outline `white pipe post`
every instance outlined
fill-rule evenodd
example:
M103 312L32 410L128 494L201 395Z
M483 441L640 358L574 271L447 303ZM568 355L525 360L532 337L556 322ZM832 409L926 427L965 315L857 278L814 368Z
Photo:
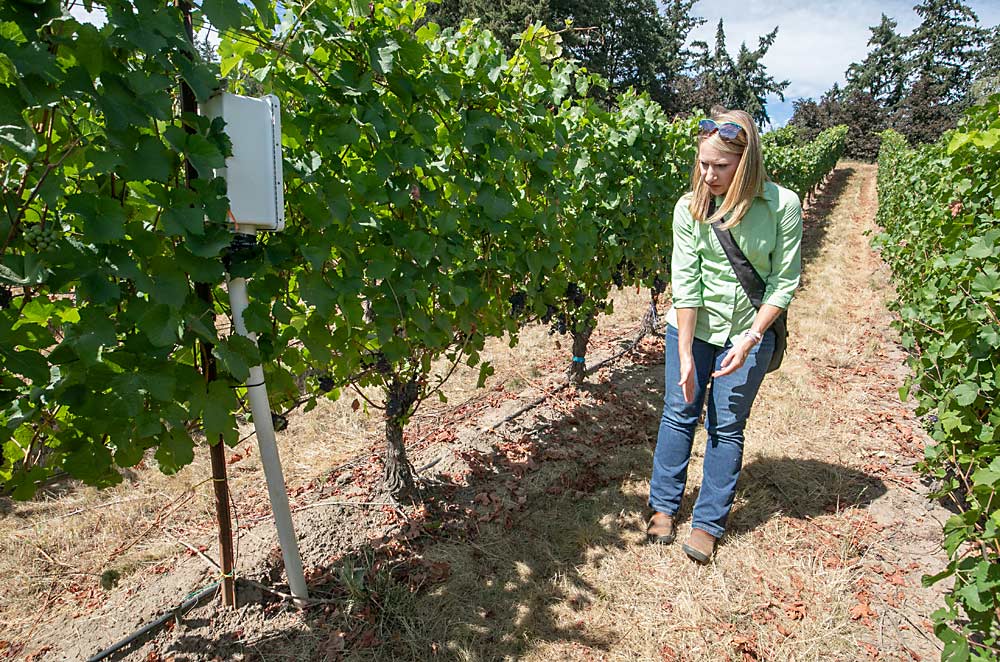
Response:
M308 595L301 559L293 526L290 508L277 446L262 366L258 365L250 368L247 390L272 510L274 516L287 577L292 595L296 598L307 599ZM237 333L246 337L256 344L256 334L248 332L242 316L248 305L248 298L245 278L230 278L228 286L234 324Z

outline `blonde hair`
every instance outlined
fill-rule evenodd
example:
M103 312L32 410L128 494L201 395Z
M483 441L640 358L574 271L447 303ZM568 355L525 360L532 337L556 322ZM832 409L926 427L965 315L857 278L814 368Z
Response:
M743 110L730 110L720 107L713 107L710 117L718 123L733 122L743 129L733 140L724 140L717 131L708 136L699 136L692 177L692 193L688 206L693 218L703 222L714 222L729 214L729 220L723 224L722 229L728 229L737 225L749 210L755 197L763 195L763 187L768 178L764 165L759 133L751 116ZM706 142L720 151L740 156L732 182L721 205L711 218L707 218L712 195L700 172L700 146Z

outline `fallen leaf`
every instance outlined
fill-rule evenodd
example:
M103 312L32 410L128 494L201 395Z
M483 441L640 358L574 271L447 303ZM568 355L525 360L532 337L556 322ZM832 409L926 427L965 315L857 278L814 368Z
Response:
M880 654L879 649L875 646L869 643L865 642L859 642L859 645L867 652L869 659L876 660L880 658Z
M801 601L783 605L787 616L792 620L802 620L806 614L806 608L803 602Z
M861 602L850 609L851 620L869 619L878 615L867 602Z

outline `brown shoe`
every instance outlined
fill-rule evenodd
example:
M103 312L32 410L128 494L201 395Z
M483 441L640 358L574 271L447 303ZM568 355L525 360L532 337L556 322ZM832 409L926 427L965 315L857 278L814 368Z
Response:
M715 549L716 538L707 532L700 529L692 529L688 542L682 545L682 549L692 559L700 563L707 563L710 559Z
M658 544L671 544L675 539L676 535L674 517L665 513L654 512L648 523L646 531L647 542Z

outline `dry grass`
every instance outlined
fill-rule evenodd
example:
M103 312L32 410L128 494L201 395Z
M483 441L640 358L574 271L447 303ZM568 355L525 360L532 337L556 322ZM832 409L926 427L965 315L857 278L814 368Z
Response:
M13 627L36 625L39 599L47 603L47 616L65 615L102 599L101 575L105 573L105 581L126 580L135 572L162 572L169 561L185 550L179 539L196 545L211 544L216 534L210 464L207 448L200 448L193 463L174 476L165 476L145 463L127 472L124 484L101 491L71 482L45 491L30 503L3 502L5 515L0 521L0 571L7 579L7 588L0 598L0 618ZM310 416L293 415L280 442L287 483L292 492L350 457L360 449L373 428L367 415L346 416L350 403L322 403ZM253 439L242 442L235 452L228 450L230 485L234 501L246 524L252 514L266 508L266 493ZM308 434L310 444L287 443Z
M791 315L791 349L780 372L766 379L748 427L744 469L727 535L712 565L695 566L675 547L646 546L643 531L649 471L662 399L662 340L649 337L632 357L603 368L585 388L564 390L506 428L483 434L480 415L499 420L498 407L470 408L460 443L445 443L420 459L445 451L457 473L459 451L479 451L491 459L481 474L470 473L440 497L461 507L464 535L406 541L408 553L450 569L447 579L413 594L381 573L366 595L378 609L374 642L360 647L348 632L348 659L797 661L816 660L911 659L937 655L920 622L937 604L917 587L940 529L913 512L923 497L905 489L909 475L873 457L919 452L919 439L904 433L913 420L894 398L901 373L882 299L891 295L885 270L861 233L871 227L875 201L871 166L844 163L807 218L804 280ZM134 483L101 493L77 487L30 504L11 504L0 524L0 570L13 582L0 601L0 617L24 634L42 599L53 614L79 611L70 582L97 592L97 574L112 566L123 575L162 567L183 548L159 527L146 530L161 514L175 536L208 543L214 534L208 463L204 452L196 463L172 479L143 468ZM331 469L379 445L380 412L354 411L348 394L305 415L295 414L279 440L293 504L315 499ZM482 355L497 368L489 383L526 400L558 383L569 360L569 341L535 326L525 330L517 347L493 340ZM294 629L266 626L247 640L246 659L341 659L350 614L332 618L308 612ZM474 388L478 369L461 369L446 386L447 403L429 402L413 419L408 439L417 440L452 422L455 413L491 394ZM647 294L618 292L615 316L601 321L589 360L595 363L633 336L647 307ZM255 452L230 465L235 501L246 526L267 511ZM700 477L704 430L696 439L680 531L683 540ZM481 497L503 504L498 513L484 513ZM133 540L134 545L109 561L110 550ZM220 639L229 632L218 623L208 634ZM363 552L356 563L375 562Z
M102 601L105 594L100 583L128 585L133 573L163 573L185 549L183 542L197 546L213 544L216 534L210 464L207 447L196 449L196 461L173 476L163 476L150 460L127 472L122 485L100 491L71 481L42 491L33 501L22 503L0 498L0 575L6 578L6 588L0 595L0 620L8 625L1 640L29 639L45 629L37 614L43 611L46 621L56 621ZM287 430L277 435L282 463L293 506L316 499L315 489L333 469L353 459L381 449L383 429L381 411L354 407L355 393L346 389L338 401L322 400L312 412L292 412ZM495 365L496 375L487 381L487 387L502 383L509 389L546 389L554 380L533 363L540 350L555 363L569 363L569 341L538 325L524 329L519 344L511 348L508 339L491 339L481 357ZM247 439L228 452L230 487L241 530L265 518L269 510L263 476L249 425L240 430ZM460 366L443 389L447 404L435 398L425 403L412 420L408 440L440 425L440 416L462 403L483 396L484 390L475 388L479 370ZM618 330L637 328L649 296L632 291L615 293L616 315L602 326ZM370 391L365 394L378 403L378 392ZM436 368L442 373L449 367L444 361Z
M541 493L529 495L530 507L510 534L496 526L484 532L475 546L443 543L426 554L452 564L451 580L419 600L416 611L423 614L420 642L441 642L456 660L836 660L875 659L910 659L909 651L936 654L935 646L904 623L909 635L887 632L903 619L889 609L866 612L873 560L906 561L908 557L879 544L879 526L865 510L892 487L861 468L866 449L864 433L844 421L861 420L877 405L870 382L853 376L884 358L885 343L892 340L882 298L887 295L887 278L861 231L871 227L873 173L861 164L846 164L808 216L805 278L791 314L792 348L781 371L766 379L747 430L744 470L728 533L713 564L701 567L688 561L679 548L644 546L643 521L652 443L630 445L604 457L603 474L617 477L588 494L553 498ZM655 436L660 378L644 394L646 407L633 407L634 422ZM682 517L687 520L700 478L704 430L697 437ZM914 594L909 619L927 615L929 609ZM919 592L919 572L908 576L907 593ZM896 388L882 376L878 396ZM681 522L680 540L689 532L689 523ZM905 525L907 513L893 513ZM839 382L829 374L851 375Z

